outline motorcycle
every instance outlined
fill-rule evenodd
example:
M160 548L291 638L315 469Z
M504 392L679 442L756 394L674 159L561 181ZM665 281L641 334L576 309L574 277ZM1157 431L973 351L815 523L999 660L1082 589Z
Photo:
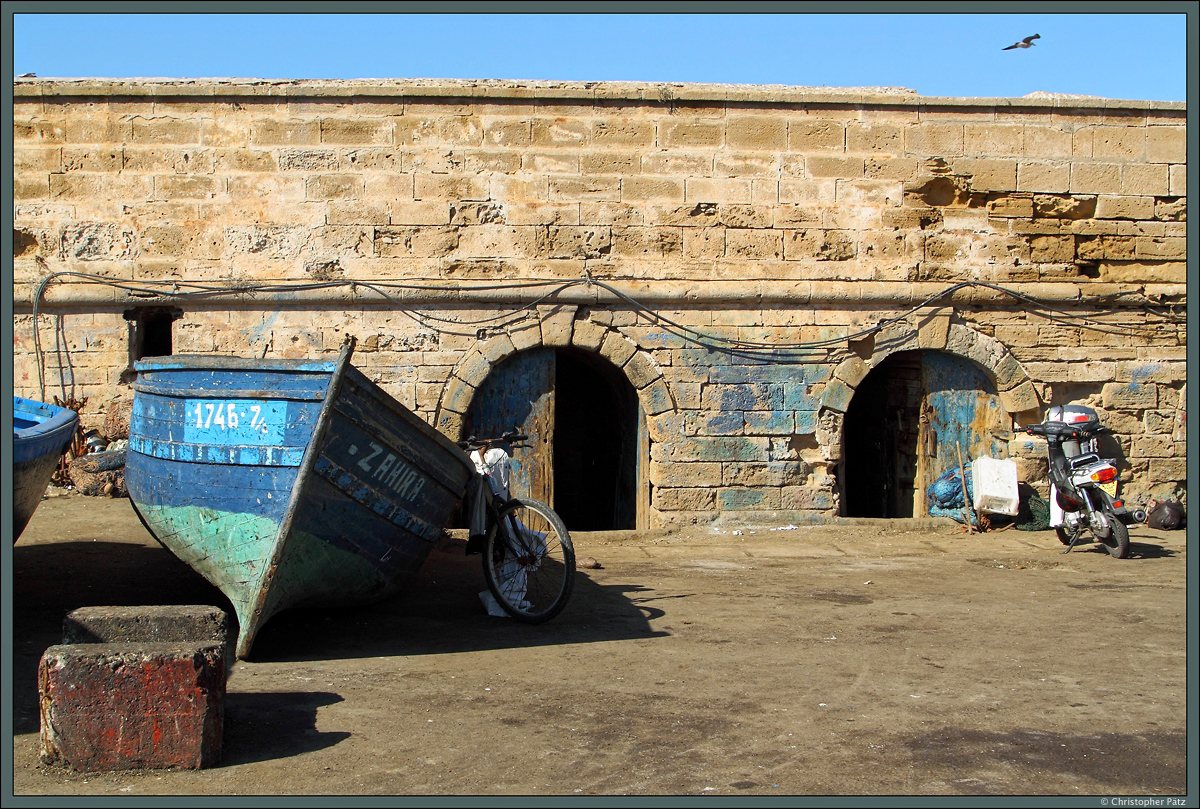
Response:
M1145 514L1139 510L1130 511L1116 495L1117 471L1113 460L1098 456L1097 436L1107 432L1093 409L1078 405L1049 407L1043 422L1023 427L1025 433L1044 437L1047 443L1050 483L1050 523L1068 553L1090 533L1093 542L1101 543L1112 557L1125 558L1129 551L1128 525L1145 520Z

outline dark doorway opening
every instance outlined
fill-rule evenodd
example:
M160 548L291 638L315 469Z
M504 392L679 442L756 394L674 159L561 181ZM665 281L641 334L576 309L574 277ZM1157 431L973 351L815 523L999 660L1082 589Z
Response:
M916 446L919 436L921 393L920 352L902 352L892 355L865 377L856 390L844 419L845 497L844 516L880 518L913 516L913 496L916 468Z
M561 350L556 353L556 407L554 451L555 508L569 529L590 531L634 529L636 520L635 507L637 427L637 399L632 387L616 369L583 353Z

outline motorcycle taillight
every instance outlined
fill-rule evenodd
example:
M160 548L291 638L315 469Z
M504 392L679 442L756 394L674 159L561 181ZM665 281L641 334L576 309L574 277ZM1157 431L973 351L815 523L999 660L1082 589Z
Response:
M1094 472L1090 475L1090 479L1098 483L1104 483L1116 479L1117 475L1115 468L1111 467L1104 467Z
M1059 507L1066 512L1074 512L1080 510L1083 505L1082 501L1060 490L1056 492L1056 500Z

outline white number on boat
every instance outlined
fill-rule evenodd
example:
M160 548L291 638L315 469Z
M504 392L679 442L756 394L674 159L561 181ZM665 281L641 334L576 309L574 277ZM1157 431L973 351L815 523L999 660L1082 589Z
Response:
M239 404L246 403L231 402L195 401L193 409L195 417L194 428L199 429L211 429L214 425L219 428L230 430L237 429L241 420L245 418L247 412L239 409ZM261 417L262 407L257 404L250 404L247 409L249 413L249 430L256 432L266 433L268 428L267 422Z

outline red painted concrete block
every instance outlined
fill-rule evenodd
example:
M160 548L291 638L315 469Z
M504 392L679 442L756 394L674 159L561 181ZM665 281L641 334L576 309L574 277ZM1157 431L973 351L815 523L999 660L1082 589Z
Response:
M225 665L223 646L209 642L187 643L118 643L51 646L43 655L38 670L40 704L42 760L83 771L209 767L219 760L224 719Z

